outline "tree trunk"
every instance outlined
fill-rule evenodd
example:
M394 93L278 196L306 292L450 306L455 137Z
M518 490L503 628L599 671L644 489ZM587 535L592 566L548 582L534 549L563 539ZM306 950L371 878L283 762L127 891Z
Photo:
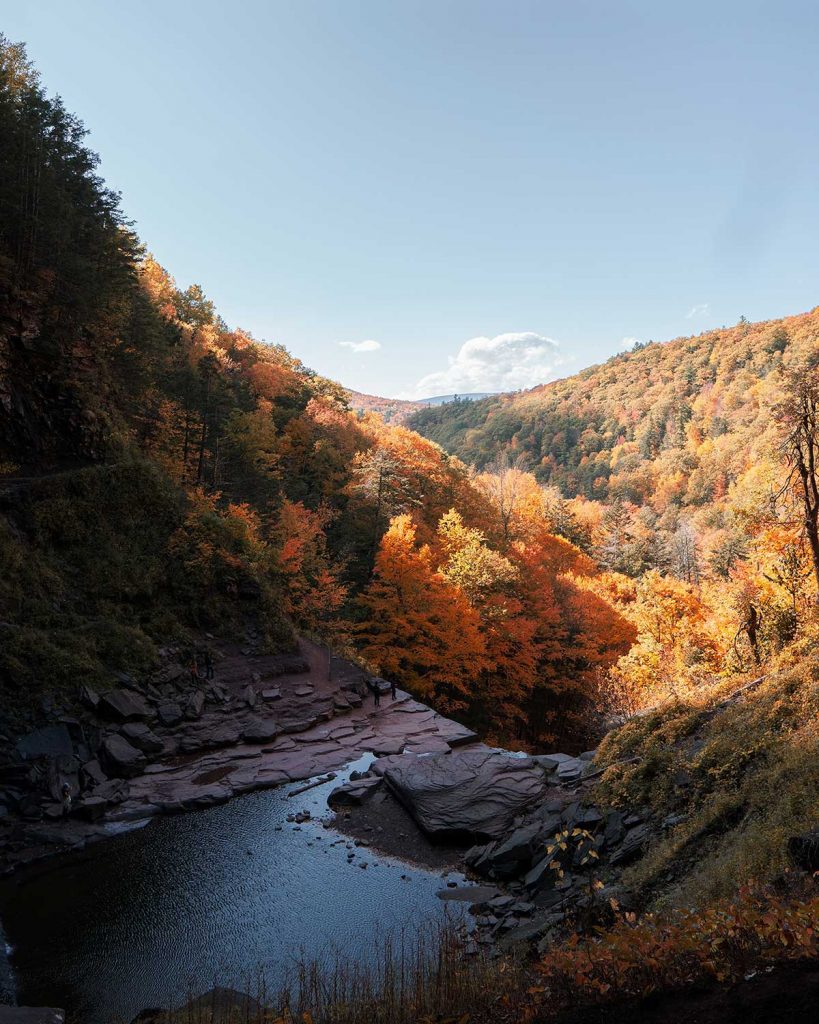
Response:
M760 621L759 615L755 606L752 603L749 608L746 629L753 655L755 663L758 667L761 663L758 641L758 632Z
M819 493L815 472L815 462L812 442L809 436L806 440L807 453L798 450L797 466L802 485L802 496L805 515L804 526L811 552L813 568L817 587L816 601L819 601Z

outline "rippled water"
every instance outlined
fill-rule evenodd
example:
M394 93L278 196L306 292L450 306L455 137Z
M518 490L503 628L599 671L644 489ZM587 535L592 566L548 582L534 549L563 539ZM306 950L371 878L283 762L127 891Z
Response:
M327 814L326 796L342 777L291 800L285 794L299 785L245 796L210 810L154 820L149 826L91 847L86 855L14 888L3 903L2 916L21 1004L65 1006L83 1024L129 1021L143 1007L170 1005L219 983L239 988L261 969L274 985L301 950L313 958L338 950L355 958L371 953L380 929L407 926L445 911L436 895L444 883L439 873L427 872L361 848L351 866L338 834L312 821L297 828L285 821L289 813L308 808L313 815ZM364 766L369 756L346 770Z

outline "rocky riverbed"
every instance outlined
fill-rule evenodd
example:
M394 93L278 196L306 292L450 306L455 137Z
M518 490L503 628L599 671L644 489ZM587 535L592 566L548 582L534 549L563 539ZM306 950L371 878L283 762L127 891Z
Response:
M603 899L625 899L618 882L621 867L642 853L652 830L639 811L627 813L594 806L595 768L592 754L527 756L487 748L469 729L442 716L381 680L373 680L354 665L305 640L293 656L267 656L257 652L251 635L241 647L204 638L211 647L215 669L212 680L191 679L177 651L168 648L152 677L138 680L123 676L105 693L82 690L83 713L57 707L44 708L45 721L15 741L0 768L0 855L7 874L83 846L163 816L213 807L250 792L285 787L293 805L285 827L313 826L328 802L337 815L328 825L351 838L344 849L348 863L359 862L362 853L401 858L440 872L462 868L481 884L440 883L440 897L468 905L476 925L470 945L533 942L544 948L568 921ZM363 758L361 770L336 778L344 767Z
M82 688L83 713L46 705L42 725L5 746L0 764L0 871L8 872L54 854L78 847L160 814L175 813L213 805L240 794L310 778L339 769L363 753L440 752L477 741L473 732L439 715L399 690L393 701L388 684L381 680L381 707L376 707L364 673L351 663L332 657L326 650L304 640L297 655L264 657L246 646L220 645L214 680L192 681L174 649L164 651L163 665L145 681L121 675L117 686L101 694Z
M629 898L618 882L622 868L641 856L654 830L641 814L594 806L595 771L591 752L579 758L558 754L527 757L475 746L462 750L419 757L411 754L392 755L376 759L368 770L329 794L331 806L344 808L340 828L360 837L371 831L377 848L414 850L418 841L409 829L385 834L377 823L412 821L435 850L458 850L458 864L487 883L481 891L448 891L443 898L469 900L478 928L477 941L507 946L515 942L536 942L544 950L567 921L606 905L612 898L625 905Z

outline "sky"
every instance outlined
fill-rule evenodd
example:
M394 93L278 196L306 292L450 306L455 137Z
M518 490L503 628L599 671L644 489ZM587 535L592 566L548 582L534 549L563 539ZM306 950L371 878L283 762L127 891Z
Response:
M819 6L813 2L651 2L518 0L141 0L140 4L104 0L0 0L0 32L25 43L47 86L84 120L103 172L146 245L182 287L199 282L227 322L287 348L312 368L360 391L402 398L529 387L597 363L637 340L664 340L747 319L766 319L810 309L819 302Z

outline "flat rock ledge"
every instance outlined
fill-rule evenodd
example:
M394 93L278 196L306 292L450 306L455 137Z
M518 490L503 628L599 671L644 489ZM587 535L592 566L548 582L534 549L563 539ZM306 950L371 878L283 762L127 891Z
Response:
M100 697L84 686L80 698L89 712L81 721L55 709L56 722L19 739L15 759L0 777L0 802L15 803L15 812L4 814L0 805L0 874L82 846L161 814L180 813L221 803L241 794L305 780L336 770L369 753L381 758L406 753L448 755L451 750L482 749L473 731L440 715L399 690L393 700L389 683L373 679L353 664L329 655L325 649L303 640L300 655L283 662L281 656L251 656L233 650L218 661L216 678L194 689L172 654L153 682L128 682ZM60 797L67 783L72 797L67 813ZM353 802L368 791L366 784L350 795ZM372 683L380 690L380 704L375 705Z
M452 744L462 743L467 730L399 692L398 698L373 712L355 708L324 723L306 715L298 720L282 720L283 730L267 743L256 738L263 730L257 727L241 730L244 741L201 754L150 766L144 774L130 781L126 798L107 815L112 822L135 821L163 813L174 813L217 804L240 794L304 780L341 768L366 753L387 754L405 750L420 752L427 750L450 751Z

